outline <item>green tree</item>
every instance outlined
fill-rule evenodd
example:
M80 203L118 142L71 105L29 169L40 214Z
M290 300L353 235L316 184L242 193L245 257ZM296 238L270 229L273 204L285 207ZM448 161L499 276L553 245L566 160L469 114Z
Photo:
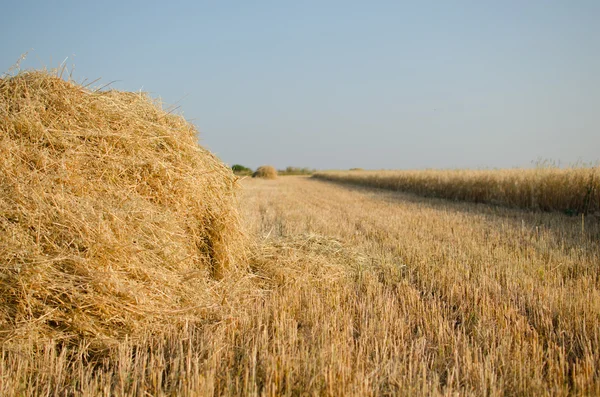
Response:
M252 170L251 169L239 164L235 164L231 167L233 171L233 172L237 174L251 174L252 172Z

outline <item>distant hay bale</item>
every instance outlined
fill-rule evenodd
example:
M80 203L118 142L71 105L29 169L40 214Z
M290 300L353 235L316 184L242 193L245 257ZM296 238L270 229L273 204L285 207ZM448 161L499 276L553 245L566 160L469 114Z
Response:
M255 177L267 179L276 179L277 177L277 171L274 167L266 165L267 166L262 166L257 169L253 174L252 176Z
M228 167L197 143L197 130L182 117L165 112L159 103L146 94L115 91L92 91L75 83L65 81L44 71L29 71L0 79L0 341L34 336L75 342L82 338L107 341L141 329L148 331L154 325L175 321L176 314L201 313L210 296L208 285L224 275L243 252L234 195L236 178Z

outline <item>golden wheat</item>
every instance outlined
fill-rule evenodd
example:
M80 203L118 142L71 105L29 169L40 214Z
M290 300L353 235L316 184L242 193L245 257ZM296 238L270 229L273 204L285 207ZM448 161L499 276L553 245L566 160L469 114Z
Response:
M548 211L562 211L587 214L600 211L600 167L593 168L572 168L566 169L550 168L493 170L435 170L413 171L347 171L319 172L312 176L326 180L414 193L426 196L482 203L500 204L515 207Z
M42 72L33 72L0 79L0 395L164 396L229 395L600 395L600 226L596 217L571 217L555 212L527 211L510 207L592 213L598 210L598 169L479 171L321 173L319 178L413 192L417 195L292 176L274 181L244 179L240 207L241 225L234 202L235 179L230 170L196 143L195 129L179 116L170 115L144 94L93 91Z

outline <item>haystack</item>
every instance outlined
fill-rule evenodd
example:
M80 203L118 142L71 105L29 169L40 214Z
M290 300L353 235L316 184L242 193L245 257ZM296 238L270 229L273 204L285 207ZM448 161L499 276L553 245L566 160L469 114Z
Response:
M267 165L259 167L252 175L254 177L269 179L276 179L277 177L277 171L274 167Z
M242 251L237 214L234 201L235 177L230 169L197 143L197 130L182 117L165 112L159 103L146 94L115 91L93 91L73 82L65 81L45 71L29 71L0 79L0 342L22 337L51 338L77 342L84 338L105 341L114 340L142 329L146 332L156 325L174 321L181 315L202 316L211 301L209 285L228 271Z

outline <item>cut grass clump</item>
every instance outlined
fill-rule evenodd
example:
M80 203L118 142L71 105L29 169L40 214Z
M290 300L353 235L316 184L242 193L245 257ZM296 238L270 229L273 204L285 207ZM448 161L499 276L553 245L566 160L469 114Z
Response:
M65 81L46 71L28 71L0 79L0 339L4 343L21 340L60 340L74 345L84 339L103 345L142 330L147 333L164 325L206 316L213 302L209 286L234 268L235 261L244 253L235 203L235 177L230 169L211 153L197 144L197 130L182 117L165 112L159 103L146 94L116 91L93 91L70 81Z
M276 179L277 177L277 171L274 167L266 165L267 166L262 166L257 169L253 174L252 176L254 177L268 179Z

